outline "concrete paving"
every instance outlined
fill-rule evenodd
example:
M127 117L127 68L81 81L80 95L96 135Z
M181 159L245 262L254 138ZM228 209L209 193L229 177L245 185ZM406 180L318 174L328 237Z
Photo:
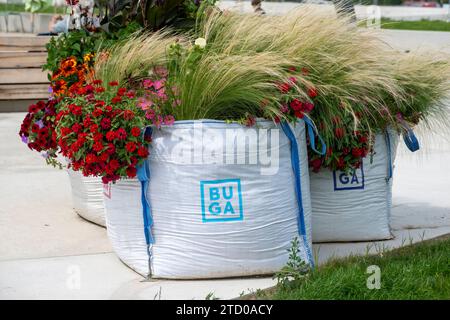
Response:
M355 5L355 13L358 20L367 18L379 13L380 17L393 19L396 20L407 20L412 21L424 19L431 20L446 20L450 19L450 13L448 6L441 8L430 8L399 6L378 6L379 11L374 11L373 6L361 5ZM270 15L279 15L284 14L303 5L305 5L298 2L282 1L283 2L272 1L268 2L264 1L262 6L266 13ZM253 9L250 4L250 1L222 0L218 4L222 9L233 10L248 13L253 12ZM310 5L318 6L322 9L331 12L335 12L335 8L331 1L317 0L306 0L307 5L312 6Z
M3 139L0 148L0 299L203 299L210 293L221 299L232 298L259 288L265 288L274 285L272 278L255 278L191 281L147 281L121 263L112 251L104 229L79 218L72 210L69 181L66 172L46 166L43 159L35 152L30 152L17 135L24 113L2 113L0 117L0 135ZM421 150L412 155L401 143L397 156L394 177L392 224L395 238L388 241L349 243L330 243L313 245L316 258L320 264L332 257L356 254L374 253L450 233L450 140L447 133L431 136L420 133L426 130L417 129L422 146ZM428 45L441 49L442 43L419 32L398 33L389 31L385 33L387 41L400 50L412 50L421 46L428 40ZM397 40L405 38L410 40L402 42Z

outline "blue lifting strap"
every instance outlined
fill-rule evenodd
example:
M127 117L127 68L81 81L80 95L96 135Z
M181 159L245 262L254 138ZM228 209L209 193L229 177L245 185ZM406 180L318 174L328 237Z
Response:
M306 228L304 218L304 213L302 196L301 185L301 173L297 140L293 131L288 122L282 122L281 125L283 131L289 140L291 148L291 164L294 172L295 178L295 184L296 196L298 207L298 214L297 221L299 233L303 240L308 258L310 266L314 268L314 262L308 240L306 236Z
M307 126L308 131L308 135L310 143L311 149L315 152L320 155L325 155L326 151L326 145L323 139L318 132L317 128L313 125L312 121L308 117L304 117L303 119ZM316 148L315 135L317 135L321 145L321 151L318 151Z

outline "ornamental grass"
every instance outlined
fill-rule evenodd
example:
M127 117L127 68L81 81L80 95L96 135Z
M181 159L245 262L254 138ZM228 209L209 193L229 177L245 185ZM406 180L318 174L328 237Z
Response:
M87 175L100 175L108 181L134 176L139 160L131 146L140 143L145 146L146 142L128 132L130 119L120 115L132 115L138 125L171 125L176 120L212 119L240 122L249 126L255 125L257 118L296 123L297 119L307 117L312 120L327 146L325 155L314 153L310 145L308 149L310 166L314 172L324 168L347 171L360 167L363 158L372 153L375 134L391 126L400 133L421 122L429 129L448 129L448 100L450 73L450 59L444 55L397 52L380 40L377 31L357 27L346 17L339 17L315 7L303 6L283 16L242 15L210 8L199 15L194 30L182 33L167 29L151 33L137 33L96 53L93 70L58 96L53 94L57 99L54 113L59 124L54 125L55 117L43 116L39 104L37 116L29 115L21 131L22 139L27 142L38 142L37 149L51 149L51 155L56 154L56 149L65 150L67 157ZM69 129L93 117L101 124L111 121L107 137L95 127L86 126L77 131L86 133L87 141L70 140ZM109 155L104 153L116 137L118 126L123 127L131 141L119 140L115 146L115 154ZM96 117L88 107L107 100L110 109ZM71 116L70 105L85 106L81 115ZM41 130L41 119L48 121L56 130ZM91 83L116 84L110 89L94 88ZM59 146L46 146L46 136ZM124 105L124 92L133 101ZM112 159L119 161L119 166L110 167ZM315 139L320 144L317 138L309 137L308 145Z

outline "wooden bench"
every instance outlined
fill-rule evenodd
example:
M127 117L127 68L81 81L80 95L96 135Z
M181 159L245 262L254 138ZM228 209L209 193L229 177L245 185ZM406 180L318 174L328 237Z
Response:
M39 36L23 34L5 33L0 33L0 101L32 100L45 99L49 96L48 90L49 84L47 72L42 71L41 66L45 64L47 55L45 46L51 37L45 36Z

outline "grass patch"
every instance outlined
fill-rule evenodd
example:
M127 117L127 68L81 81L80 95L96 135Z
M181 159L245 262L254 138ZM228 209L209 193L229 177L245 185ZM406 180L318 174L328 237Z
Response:
M23 4L7 4L1 3L0 6L0 12L26 12L25 9L25 5ZM45 6L45 7L35 13L41 13L60 14L65 14L67 10L67 7L63 7Z
M285 300L320 299L371 299L378 300L385 299L389 300L402 299L450 299L450 236L448 235L439 239L431 240L393 250L380 255L356 256L330 261L312 272L309 277L295 282L291 282L286 287L279 286L266 290L260 290L254 294L244 297L248 299L259 299L257 298ZM366 273L367 268L372 265L377 265L381 271L381 289L367 289L366 282L370 274Z
M381 21L381 29L391 29L410 30L433 31L443 31L450 32L450 22L444 21L432 21L428 20L412 21L400 21L383 18Z

